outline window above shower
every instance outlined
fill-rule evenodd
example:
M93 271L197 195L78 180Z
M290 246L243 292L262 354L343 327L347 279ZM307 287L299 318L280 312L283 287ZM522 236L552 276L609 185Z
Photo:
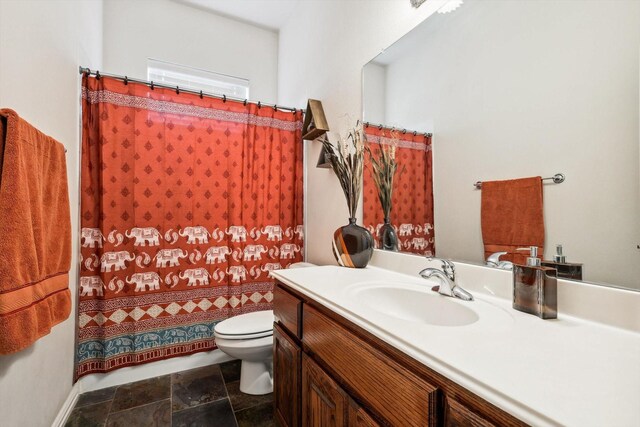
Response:
M249 99L249 95L250 81L246 79L177 64L153 59L149 58L147 62L147 80L172 86L178 86L181 88L205 92L240 99Z

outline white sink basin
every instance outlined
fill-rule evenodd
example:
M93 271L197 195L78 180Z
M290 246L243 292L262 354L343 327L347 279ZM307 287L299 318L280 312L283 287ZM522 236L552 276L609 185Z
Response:
M353 298L357 299L360 303L386 315L404 320L439 326L462 326L472 324L479 319L478 314L461 302L455 301L451 298L442 296L430 290L430 286L425 282L424 290L380 284L370 284L360 287L355 287L351 290ZM474 302L463 302L468 305Z
M465 301L441 295L431 290L432 283L425 281L424 285L381 282L364 282L347 287L345 291L350 299L358 305L396 319L428 325L453 327L470 325L475 323L482 317L489 317L498 320L502 323L506 320L511 320L511 317L500 308L483 301Z

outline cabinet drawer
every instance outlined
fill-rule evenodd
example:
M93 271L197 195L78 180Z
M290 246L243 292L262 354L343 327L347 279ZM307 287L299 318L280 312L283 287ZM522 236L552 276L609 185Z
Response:
M437 422L437 389L414 374L362 339L311 307L305 305L303 320L303 343L343 384L346 389L366 407L390 424L400 426L435 426Z
M457 401L449 397L445 398L445 404L444 425L447 427L495 427L495 425L472 411Z
M288 292L281 287L276 285L274 292L273 306L275 321L283 326L291 334L295 336L299 339L301 338L301 329L302 325L301 321L302 313L302 301L298 298Z

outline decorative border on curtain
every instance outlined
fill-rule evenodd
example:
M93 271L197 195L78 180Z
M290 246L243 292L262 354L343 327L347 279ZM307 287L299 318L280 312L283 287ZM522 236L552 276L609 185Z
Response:
M408 140L397 139L376 135L367 135L367 142L375 144L391 146L395 146L399 148L404 148L416 150L421 151L431 151L431 145L423 142L415 142Z
M400 250L423 255L435 255L435 236L434 232L432 158L432 138L423 134L403 133L399 131L383 127L365 126L366 142L374 154L378 152L380 145L397 146L396 157L399 164L399 170L394 180L394 188L392 200L391 223L398 234ZM363 222L373 235L377 247L381 246L377 235L384 222L382 211L368 161L365 165L363 188Z
M210 98L159 88L103 77L84 77L82 94L81 221L81 265L79 289L76 377L216 348L213 331L216 323L236 314L271 309L274 283L268 272L302 260L303 228L302 112L279 112L272 108Z
M114 105L148 110L162 113L183 115L202 118L261 126L290 131L302 130L302 125L299 121L294 122L290 121L282 120L272 117L265 117L252 114L245 112L234 112L167 101L153 99L145 97L135 96L104 90L92 91L82 87L82 98L86 100L91 104L108 103Z

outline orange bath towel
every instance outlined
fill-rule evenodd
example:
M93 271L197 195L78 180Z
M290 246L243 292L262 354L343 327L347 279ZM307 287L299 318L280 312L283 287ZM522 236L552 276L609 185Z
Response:
M542 177L534 177L503 181L490 181L482 183L481 214L481 224L485 255L485 261L492 253L505 251L509 253L499 259L520 264L525 264L529 251L518 251L517 248L535 246L539 247L539 254L543 254L544 242L544 231L542 185Z
M0 204L0 354L8 354L22 350L44 335L48 334L53 326L69 317L71 306L68 273L71 261L71 230L65 154L63 145L37 130L11 110L3 109L0 113Z

